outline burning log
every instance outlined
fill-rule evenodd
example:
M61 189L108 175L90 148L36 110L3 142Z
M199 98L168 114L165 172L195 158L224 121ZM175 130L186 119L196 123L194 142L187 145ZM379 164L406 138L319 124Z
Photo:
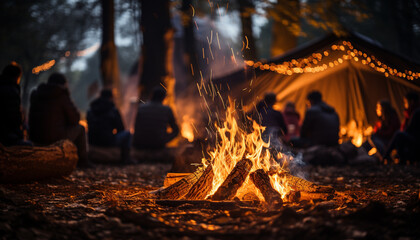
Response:
M75 168L78 160L77 150L76 146L69 140L61 140L51 145L43 147L31 146L19 146L5 147L0 144L0 182L25 182L54 177L68 176Z
M301 192L299 191L295 191L294 190L290 191L290 192L286 194L286 198L289 202L296 203L300 201L301 199Z
M213 170L212 165L209 165L196 183L192 186L188 192L184 197L185 199L192 200L196 200L203 199L209 194L212 189L212 185L214 174Z
M330 200L334 198L334 194L332 193L322 193L304 192L300 192L300 200L320 200L325 201Z
M276 206L280 207L283 204L282 199L280 193L275 190L272 186L268 175L263 169L258 169L250 174L250 177L255 186L258 188L264 197L265 201L270 205Z
M228 200L233 199L236 194L237 190L240 188L247 177L253 165L252 161L248 159L244 158L240 160L229 174L225 180L215 193L211 198L213 200Z
M183 197L188 192L192 185L194 185L202 175L204 171L204 168L198 168L195 172L185 177L173 184L168 187L151 192L151 194L155 195L157 198L162 199L179 199Z
M323 186L315 184L311 182L295 176L294 176L289 173L285 172L283 173L277 173L281 178L285 178L288 185L295 189L294 190L303 192L314 193L334 193L334 189L332 187L328 186Z
M164 186L165 188L177 182L183 178L191 174L192 173L167 173L167 174L164 181Z

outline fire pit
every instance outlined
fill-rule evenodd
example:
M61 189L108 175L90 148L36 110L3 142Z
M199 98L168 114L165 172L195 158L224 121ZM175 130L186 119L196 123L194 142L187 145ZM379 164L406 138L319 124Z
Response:
M154 197L161 200L190 200L229 201L233 200L240 201L257 201L264 202L271 207L281 207L284 201L291 202L297 202L303 199L319 199L328 200L334 197L334 188L327 186L321 186L292 175L287 167L294 159L291 155L279 153L280 161L276 160L270 150L270 142L264 142L262 135L264 128L253 121L250 130L246 130L238 123L234 104L231 100L227 109L224 123L215 126L218 139L215 149L209 152L209 158L202 161L202 165L193 174L168 174L163 188L151 192Z

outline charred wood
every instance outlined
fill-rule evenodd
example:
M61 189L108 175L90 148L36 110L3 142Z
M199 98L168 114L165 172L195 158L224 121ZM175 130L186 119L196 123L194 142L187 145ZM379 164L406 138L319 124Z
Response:
M214 174L213 170L212 165L209 165L201 176L196 183L192 186L188 192L184 197L185 199L194 200L205 199L205 197L209 194L212 189L213 185L212 185Z
M275 190L272 186L270 182L270 179L267 173L262 169L258 169L250 174L250 177L255 186L258 188L264 197L265 201L270 205L279 207L283 204L282 199L280 193Z
M185 194L187 194L189 190L198 180L202 175L204 171L203 167L198 169L198 170L191 174L183 178L172 185L168 187L151 192L154 196L160 199L178 199L182 198Z
M286 172L282 173L276 173L278 174L280 178L285 178L285 182L291 187L295 190L298 191L312 193L334 193L334 189L332 187L319 185L316 184L306 180L292 175L289 173Z
M228 200L233 199L236 194L237 190L240 188L247 177L253 165L251 160L244 158L238 162L222 184L211 198L213 200Z

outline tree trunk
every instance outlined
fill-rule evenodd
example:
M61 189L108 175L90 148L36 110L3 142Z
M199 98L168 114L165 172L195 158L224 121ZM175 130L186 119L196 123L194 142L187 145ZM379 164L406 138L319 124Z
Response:
M194 32L194 25L193 21L194 17L192 7L191 9L192 4L192 0L183 0L181 8L181 19L183 27L184 33L184 62L187 72L187 76L193 76L189 78L189 84L193 83L199 79L200 79L199 69L196 48L196 44Z
M252 18L252 14L255 10L255 8L254 4L252 0L238 0L242 30L243 52L243 56L245 60L254 60L254 62L257 58L257 54L255 41L253 33L252 24L253 26Z
M101 66L101 72L103 87L112 89L113 91L117 106L121 106L120 83L120 75L118 63L117 50L115 43L114 36L114 25L115 21L114 4L114 0L101 0L102 6L102 43L100 52Z
M288 50L295 48L297 45L297 35L299 31L300 11L299 4L299 0L277 0L277 3L275 3L271 15L273 17L272 32L271 55L273 57L282 54Z
M170 21L169 0L139 0L141 7L141 21L140 25L143 36L143 40L141 48L143 63L142 71L139 83L140 97L143 101L149 100L152 89L157 86L173 81L171 56L172 50L172 44L173 30ZM169 86L170 89L175 86Z
M229 200L234 198L236 194L238 189L240 188L247 177L253 165L251 160L244 158L238 162L229 174L222 184L211 198L213 200Z
M283 201L282 200L280 193L275 190L272 186L268 175L263 169L258 169L250 174L250 177L255 186L258 188L264 197L265 200L269 205L278 207L282 206Z
M21 146L4 147L0 143L0 182L14 183L15 182L27 182L42 179L69 175L75 168L78 160L77 149L75 145L68 140L61 140L51 145L43 147Z

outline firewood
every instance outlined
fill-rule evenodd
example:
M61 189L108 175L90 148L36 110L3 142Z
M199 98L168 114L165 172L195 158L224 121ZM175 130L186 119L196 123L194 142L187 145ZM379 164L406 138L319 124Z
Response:
M42 147L36 146L19 146L5 147L0 144L0 182L26 182L48 178L66 176L70 174L75 169L78 159L77 148L70 140L61 140L51 145Z
M321 193L307 192L301 191L300 194L300 200L320 200L325 201L330 200L334 198L334 194L332 193Z
M240 188L247 177L253 165L251 160L244 158L238 162L229 174L222 184L211 198L213 200L229 200L233 199L236 194L237 190Z
M264 197L265 201L270 205L279 207L283 204L282 199L280 193L275 190L272 186L268 175L263 169L258 169L250 174L250 177L255 186L258 188Z
M333 187L327 186L318 185L316 184L301 178L294 176L289 173L285 172L281 173L278 173L279 177L281 178L285 177L285 182L295 190L298 191L312 193L333 193L334 191Z
M183 197L189 190L198 180L202 175L204 171L204 168L199 168L193 173L183 178L172 185L168 187L159 189L150 193L159 199L179 199Z
M300 191L295 191L294 190L290 191L290 192L286 194L286 198L289 202L294 203L295 203L299 202L301 198L301 194Z
M184 199L192 200L196 200L205 199L205 197L209 194L212 189L213 185L212 185L214 174L213 170L212 165L209 165L196 183L192 186L188 192L184 197Z
M167 173L166 177L165 178L163 187L165 187L165 188L177 182L187 176L191 174L192 173Z

